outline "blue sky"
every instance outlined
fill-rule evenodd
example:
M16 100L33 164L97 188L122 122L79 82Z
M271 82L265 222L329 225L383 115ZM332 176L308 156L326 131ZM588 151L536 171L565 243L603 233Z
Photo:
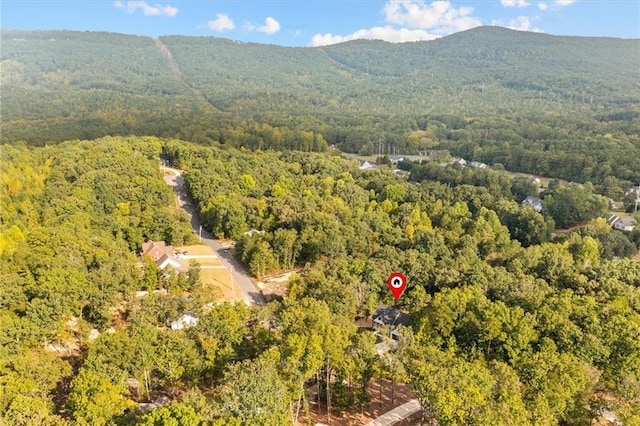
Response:
M329 44L359 38L381 39L393 42L428 40L481 25L498 25L520 30L535 31L558 35L605 36L628 38L640 38L640 2L636 0L490 0L444 1L393 0L381 1L357 0L246 0L224 1L192 0L146 0L92 1L2 0L0 24L4 29L62 29L117 32L153 36L177 34L199 36L216 36L249 42L268 43L289 46L305 46Z

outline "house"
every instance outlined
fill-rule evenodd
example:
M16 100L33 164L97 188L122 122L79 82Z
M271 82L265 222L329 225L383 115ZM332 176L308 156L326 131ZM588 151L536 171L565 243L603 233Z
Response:
M398 337L398 332L397 328L399 325L408 326L410 317L408 314L403 312L398 309L384 305L380 305L372 315L374 330L382 326L389 326L390 330L390 335L393 339Z
M477 161L472 161L468 164L472 167L475 168L484 169L488 167L487 164Z
M183 315L178 319L171 323L171 330L180 330L192 327L198 324L199 320L197 317L188 313Z
M182 264L176 259L175 258L168 255L169 254L164 254L160 259L156 260L156 263L158 267L158 269L164 269L168 266L170 266L175 269L178 270L182 268Z
M158 268L159 269L163 269L169 266L177 270L183 269L182 265L176 256L176 252L174 248L165 244L163 241L150 241L143 244L142 247L141 256L148 255L154 260Z
M403 156L393 155L390 158L390 162L395 165L396 165L400 162L405 160L405 158Z
M628 217L630 218L619 218L612 223L613 228L624 232L629 232L633 231L635 227L637 222L635 218Z
M467 164L466 160L464 158L456 157L452 157L451 161L450 162L451 165L455 165L457 164L463 167L465 167Z
M396 170L393 170L394 175L400 177L405 177L409 175L409 172L405 170L398 169L394 169Z
M265 232L264 230L260 230L252 229L244 233L244 235L251 237L255 234L260 235L264 234Z
M624 203L620 201L616 201L610 198L607 198L609 202L609 208L612 210L623 210L624 208Z
M165 255L172 257L176 254L172 246L167 246L164 241L156 241L158 242L150 241L146 242L142 244L142 250L140 254L142 256L146 254L150 256L154 261L157 261Z
M368 170L373 169L376 167L375 163L372 163L368 161L362 160L360 160L359 170Z
M624 195L626 197L630 195L634 195L638 198L640 198L640 186L636 187L632 187L627 190Z
M384 340L379 342L375 344L375 349L379 356L380 356L396 349L398 345L397 341L393 340L386 339Z
M147 403L138 403L137 406L143 413L149 412L149 411L160 408L170 403L171 401L169 397L163 395L157 398L153 402ZM138 391L140 387L140 384L138 381L137 387ZM129 390L132 391L131 385L129 385ZM126 383L130 383L130 378ZM138 394L137 390L134 394Z
M539 198L531 196L529 196L522 201L522 205L525 206L531 207L537 212L541 212L543 207L543 200Z

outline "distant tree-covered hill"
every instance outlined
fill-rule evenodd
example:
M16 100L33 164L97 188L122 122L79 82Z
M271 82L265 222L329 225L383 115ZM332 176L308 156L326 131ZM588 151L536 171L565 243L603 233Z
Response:
M185 80L202 91L212 104L241 114L280 111L284 113L335 112L378 113L474 113L490 111L529 109L559 109L568 103L573 108L595 108L629 104L640 101L640 92L637 85L639 41L597 38L558 37L486 26L429 42L394 44L378 41L356 41L319 48L288 48L236 42L230 40L173 36L160 38L173 53L184 74Z
M3 30L1 55L2 141L24 140L33 144L77 138L138 134L176 137L203 143L261 148L321 150L329 143L353 152L381 147L386 151L410 153L435 147L484 161L502 163L511 168L537 173L538 163L545 165L544 172L568 179L587 180L592 176L581 171L597 169L614 175L630 180L640 179L640 167L630 160L640 149L640 61L640 40L554 36L484 26L432 41L396 44L359 40L331 46L299 48L247 43L209 37L166 36L158 39L109 33ZM569 173L547 165L575 161ZM506 155L515 146L524 153L516 158Z

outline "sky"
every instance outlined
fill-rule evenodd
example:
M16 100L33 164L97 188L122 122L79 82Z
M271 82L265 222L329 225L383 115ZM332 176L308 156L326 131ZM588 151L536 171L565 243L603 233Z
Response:
M463 1L391 0L384 1L362 0L244 0L222 1L200 0L79 0L63 1L35 0L1 0L0 5L0 24L3 29L55 29L114 32L155 37L166 35L215 36L247 42L266 43L287 46L319 46L361 38L385 40L391 42L430 40L482 25L496 25L519 30L541 32L554 35L603 36L626 38L640 38L640 0L469 0Z

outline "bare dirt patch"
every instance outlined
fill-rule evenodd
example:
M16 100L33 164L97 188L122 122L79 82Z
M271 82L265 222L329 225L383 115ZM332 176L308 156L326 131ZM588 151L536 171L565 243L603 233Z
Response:
M262 293L267 300L279 297L284 297L286 294L289 282L291 278L299 270L293 270L289 271L286 271L264 277L262 281L258 281L254 284Z

